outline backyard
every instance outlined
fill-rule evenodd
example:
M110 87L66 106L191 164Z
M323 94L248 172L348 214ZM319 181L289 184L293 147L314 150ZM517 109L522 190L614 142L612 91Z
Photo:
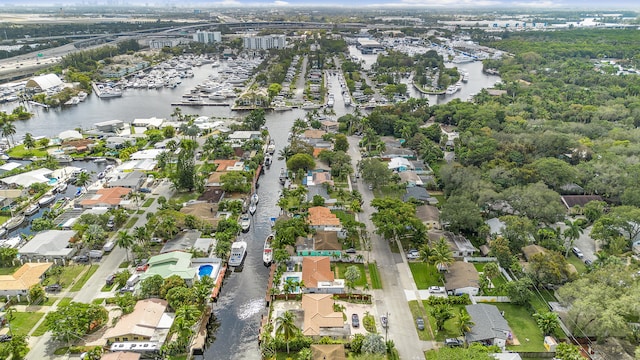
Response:
M495 303L499 310L504 311L504 316L520 345L509 345L507 349L522 352L537 352L546 351L544 347L544 338L542 333L538 327L528 308L528 307L505 303Z
M341 263L333 263L334 271L336 278L343 279L345 278L345 273L348 267L352 266L356 266L359 270L361 275L359 279L355 281L354 285L357 287L361 287L367 284L366 276L363 264Z
M418 289L427 289L431 286L442 286L444 280L443 275L439 273L434 265L428 265L422 262L409 262L409 266L411 270L414 280Z
M457 338L461 336L461 333L458 329L458 320L459 314L461 310L466 312L465 305L451 305L453 317L447 320L444 324L444 329L439 331L437 330L436 321L434 317L429 313L431 307L428 302L423 300L423 305L427 313L426 317L422 316L426 319L428 318L429 324L434 334L436 341L443 342L447 338Z

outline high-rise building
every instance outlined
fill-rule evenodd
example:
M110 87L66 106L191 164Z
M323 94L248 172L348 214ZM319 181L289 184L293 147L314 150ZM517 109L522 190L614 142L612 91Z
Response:
M219 32L197 31L197 32L193 34L193 41L204 43L209 43L220 42L221 40L221 32L220 32Z
M255 50L281 49L287 46L285 35L267 35L265 36L247 36L243 38L244 49Z

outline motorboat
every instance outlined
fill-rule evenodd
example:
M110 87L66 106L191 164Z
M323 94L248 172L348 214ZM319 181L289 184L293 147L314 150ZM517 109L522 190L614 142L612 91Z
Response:
M55 195L49 195L41 198L40 199L38 202L39 206L41 207L46 206L50 204L54 201L55 201L56 197Z
M285 169L283 167L280 172L279 178L279 182L283 185L284 185L287 179L287 174Z
M83 91L80 91L77 95L78 98L80 102L83 102L87 97L88 95L89 94Z
M83 188L82 187L78 187L75 193L75 197L77 197L81 196L83 192Z
M264 244L263 251L263 262L265 266L270 266L273 260L273 256L272 241L274 240L275 236L274 234L271 234L266 237Z
M107 161L107 159L103 158L97 158L92 161L95 163L106 163Z
M0 227L0 238L4 238L4 237L7 233L8 232L6 228L2 227L1 229Z
M33 215L39 211L40 207L38 203L34 203L29 206L24 210L24 214L25 216L29 216Z
M266 155L264 160L264 164L268 169L271 166L272 162L272 157L268 155Z
M236 267L241 266L244 259L246 255L247 243L241 240L233 243L231 247L231 252L230 257L228 262L229 266Z
M248 210L251 215L254 215L257 209L257 205L252 203L252 205L251 203Z
M245 214L243 214L240 219L240 225L243 232L247 232L249 229L251 224L251 220L249 216Z
M97 177L99 179L103 179L106 175L106 173L104 171L99 173L98 172Z
M259 197L257 193L253 193L255 194L252 194L250 201L251 201L251 204L253 204L257 205L259 201Z
M271 140L267 147L267 153L271 155L273 155L275 152L275 142L272 141L274 140Z
M55 155L54 158L58 163L63 164L68 164L72 162L73 160L74 159L70 156L65 154L61 154L59 155Z
M58 193L62 193L65 192L68 186L69 185L65 182L62 182L56 186L54 190L54 192Z
M25 222L26 217L23 215L19 215L14 217L13 217L5 223L4 227L9 231L13 230L13 229L17 228Z

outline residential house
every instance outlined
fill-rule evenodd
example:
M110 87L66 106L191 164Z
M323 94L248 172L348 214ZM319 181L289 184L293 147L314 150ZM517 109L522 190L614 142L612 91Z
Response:
M451 265L450 265L445 273L445 289L449 295L457 295L468 294L473 296L478 295L479 289L479 274L474 265L470 263L461 261L456 261Z
M243 144L248 141L250 140L257 139L261 139L262 135L260 131L236 131L228 135L228 141L231 143L239 144Z
M465 340L469 343L477 342L489 346L495 345L504 350L506 346L506 342L512 338L512 333L510 328L500 311L495 305L483 304L472 304L465 307L474 324L469 331L465 333Z
M428 205L421 205L416 207L416 214L417 218L421 220L424 225L431 229L435 229L439 230L441 227L439 216L439 209L434 206Z
M124 148L127 143L134 143L134 140L128 137L116 136L109 136L105 141L105 146L106 148L115 150L116 149L120 149Z
M311 359L313 360L346 360L345 348L343 344L311 344L311 351L312 352Z
M598 195L561 195L561 200L565 207L570 210L575 207L583 208L588 202L593 201L603 201L602 197Z
M72 230L47 230L38 233L29 241L18 250L21 261L27 262L36 260L51 261L55 263L61 262L63 264L75 254L76 250L70 241L76 232Z
M320 122L321 124L321 129L327 132L328 133L337 133L339 130L339 122L335 121L328 120L324 120Z
M0 166L0 174L4 174L5 173L16 169L22 166L23 166L23 164L15 162L6 162L6 163Z
M521 248L523 249L521 249L526 260L529 261L534 255L539 254L543 254L547 253L547 249L543 247L538 245L532 244L533 245L528 245Z
M344 280L340 279L336 280L330 266L330 258L326 256L312 257L306 256L308 257L303 257L302 266L302 280L304 283L304 291L307 293L321 293L325 294L344 293Z
M317 230L323 230L338 231L342 230L341 222L340 221L335 214L331 213L330 209L326 207L322 206L316 206L309 208L307 221L310 227L311 228Z
M401 183L405 183L407 187L412 187L421 186L425 185L421 177L414 171L408 170L410 171L403 171L398 173Z
M100 359L101 360L139 360L142 354L138 353L125 351L116 351L114 352L104 353Z
M110 188L105 188L86 194L80 202L81 207L85 209L90 208L97 207L118 208L123 198L133 191L129 188L121 187L112 187Z
M132 126L137 127L141 127L149 129L159 129L161 128L164 121L164 119L161 119L154 117L150 118L146 118L134 119L132 123Z
M389 160L389 161L387 165L389 169L397 172L401 172L409 170L413 170L413 165L407 158L403 157L394 157Z
M154 275L159 275L164 279L165 279L173 275L178 275L184 280L188 286L192 286L197 274L197 270L191 266L191 262L192 254L178 251L175 251L151 257L148 262L149 266L146 272L142 274L140 280L143 280Z
M125 123L121 120L108 120L110 121L106 121L95 123L94 126L99 132L108 133L117 133L125 128Z
M217 159L219 160L214 160L213 163L217 165L216 172L241 171L245 170L245 166L243 161L232 160L224 159Z
M107 186L111 188L118 187L127 188L137 192L147 179L147 175L141 171L133 171L131 172L125 173L118 175L116 179L108 182Z
M315 339L319 339L326 336L335 339L347 339L350 335L350 326L344 321L342 312L336 312L333 307L334 301L331 294L303 294L301 307L304 312L304 318L302 330L303 335L311 337Z
M309 129L304 131L302 135L302 139L308 142L312 140L321 140L326 133L327 135L327 132L323 130L315 129Z
M25 195L27 190L24 188L19 188L15 189L0 189L0 205L3 207L13 205L16 199Z
M133 342L146 342L164 344L170 328L173 323L174 315L166 312L168 305L166 300L153 298L142 300L137 302L132 313L124 315L118 320L114 327L108 328L103 337L107 340L107 344Z
M30 287L40 283L44 278L45 272L54 264L49 262L42 263L25 263L11 275L0 275L0 296L24 296L28 295Z
M46 168L40 168L23 173L7 177L0 179L0 183L1 182L13 188L21 187L26 188L30 186L35 183L49 183L51 175L53 171Z
M479 250L474 247L472 243L462 235L450 233L449 231L433 230L428 232L429 240L434 241L440 240L438 239L443 238L447 240L449 247L453 254L454 258L461 258L473 256Z
M436 205L438 202L438 200L430 195L426 189L418 186L412 187L406 187L406 192L403 196L403 201L405 202L412 201L416 201L422 203L426 203L432 205Z
M338 256L342 254L342 245L338 239L338 233L334 231L318 231L311 236L303 237L299 237L296 244L296 252L298 256L325 256L329 257L334 256Z

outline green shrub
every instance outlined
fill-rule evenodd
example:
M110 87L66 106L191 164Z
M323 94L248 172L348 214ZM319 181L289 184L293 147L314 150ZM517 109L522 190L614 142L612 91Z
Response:
M376 332L375 319L373 315L366 313L363 317L362 322L364 327L367 331L372 333Z
M464 294L459 296L439 297L431 296L426 300L427 304L432 306L437 305L446 305L444 304L452 305L467 305L471 304L471 302L468 294Z

